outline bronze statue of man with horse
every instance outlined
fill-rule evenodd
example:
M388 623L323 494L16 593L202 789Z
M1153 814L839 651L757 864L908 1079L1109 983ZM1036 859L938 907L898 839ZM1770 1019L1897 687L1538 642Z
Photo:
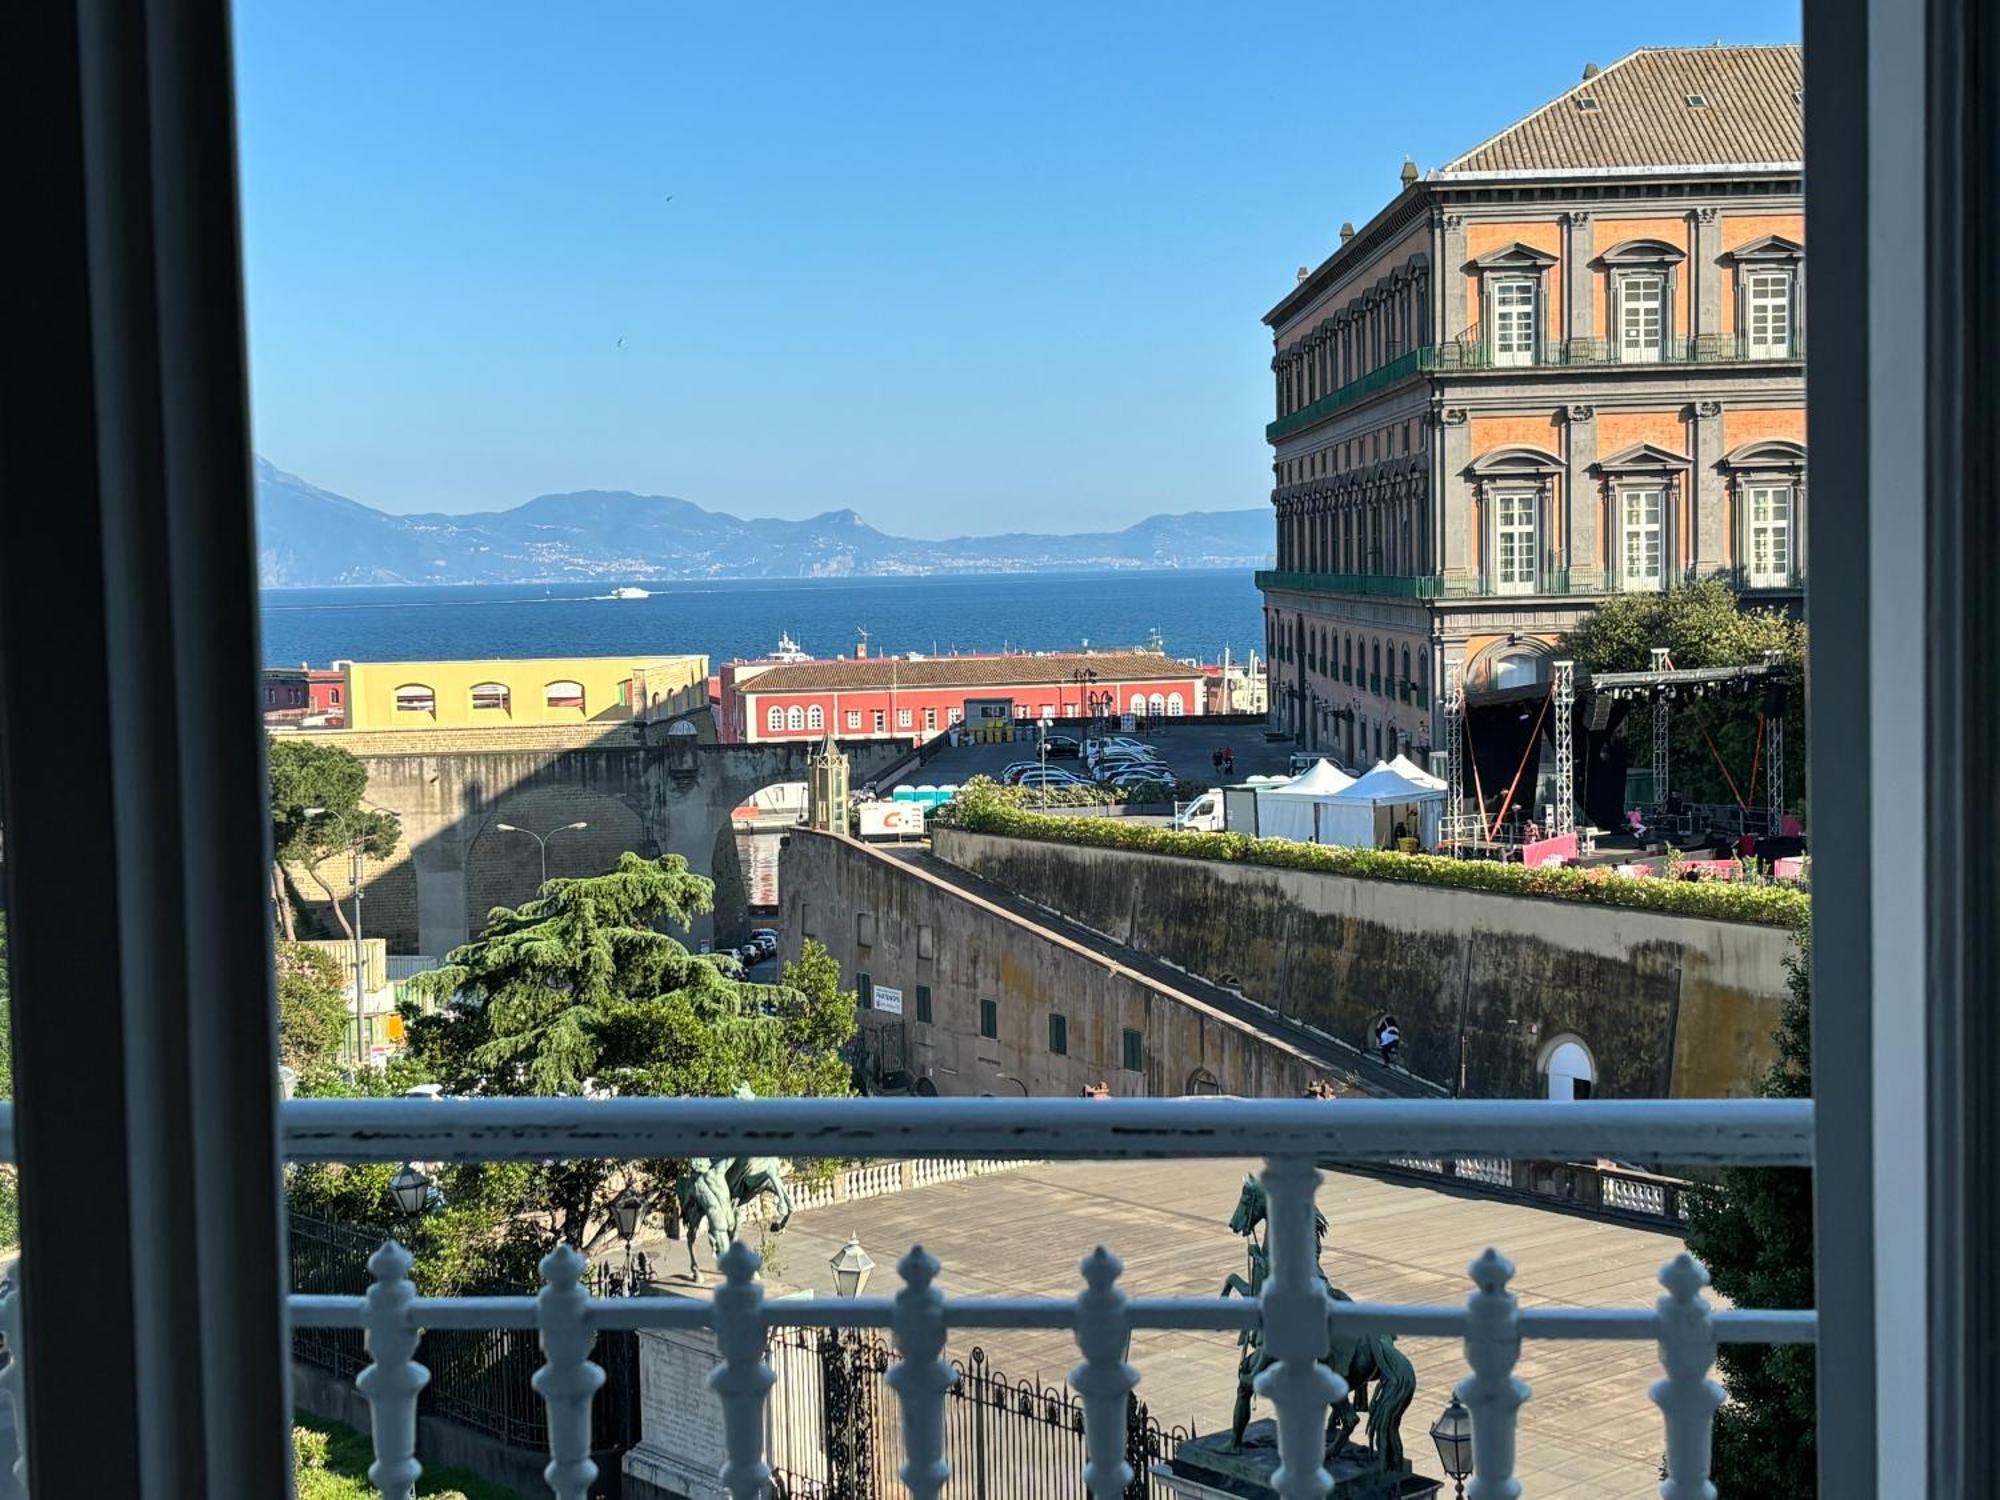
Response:
M1325 1460L1329 1466L1346 1450L1363 1411L1369 1415L1368 1435L1376 1466L1391 1471L1408 1468L1399 1426L1415 1395L1415 1371L1391 1335L1336 1336L1322 1362L1345 1382L1347 1394L1330 1409ZM1260 1296L1269 1268L1268 1248L1256 1232L1266 1219L1266 1197L1255 1175L1248 1175L1229 1225L1230 1229L1248 1241L1248 1277L1232 1273L1222 1286L1222 1295ZM1262 1328L1251 1328L1241 1333L1237 1394L1232 1423L1232 1450L1240 1449L1248 1425L1255 1378L1272 1362L1264 1350ZM1324 1215L1316 1213L1316 1239L1321 1250L1328 1227ZM1330 1299L1352 1301L1340 1288L1328 1286Z
M682 1235L688 1244L691 1276L700 1276L694 1248L698 1225L706 1225L713 1257L718 1261L738 1234L741 1207L768 1192L775 1200L775 1209L767 1222L773 1233L784 1230L794 1209L783 1176L783 1164L779 1159L750 1157L726 1159L694 1158L676 1180L675 1192L678 1202ZM755 1098L747 1083L736 1090L737 1098Z

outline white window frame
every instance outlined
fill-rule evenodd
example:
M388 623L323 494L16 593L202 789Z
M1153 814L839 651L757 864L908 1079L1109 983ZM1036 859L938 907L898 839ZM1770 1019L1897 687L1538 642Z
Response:
M1664 588L1666 575L1666 526L1670 491L1665 484L1648 482L1617 486L1614 491L1617 506L1619 583L1621 589L1630 592L1654 592ZM1653 565L1650 573L1633 569L1633 545L1635 533L1642 538L1648 532L1652 533ZM1649 498L1654 502L1655 510L1651 520L1634 522L1632 506Z
M1669 279L1665 270L1623 271L1617 280L1618 356L1620 363L1658 363L1663 361L1668 331L1667 320L1670 312ZM1650 339L1645 336L1644 322L1647 312L1651 315L1652 329ZM1635 295L1644 286L1652 295L1644 300Z
M787 732L802 732L805 727L805 716L803 708L798 705L793 705L786 709L785 720Z
M770 733L783 733L784 713L782 706L773 703L767 708L766 723L766 730Z
M820 705L815 704L810 706L807 711L807 729L814 731L821 731L824 727L824 711Z
M1743 500L1744 574L1747 586L1755 588L1782 588L1792 586L1795 579L1797 486L1791 479L1756 479L1744 481L1741 486ZM1779 570L1757 568L1758 543L1760 534L1782 538L1785 565ZM1782 497L1777 514L1760 521L1757 514L1760 494L1776 494Z
M851 709L846 711L845 718L845 728L851 732L857 732L861 729L862 719L861 711Z
M1526 367L1536 364L1541 320L1541 277L1532 274L1496 273L1490 279L1489 298L1491 331L1489 344L1491 363L1497 367ZM1525 344L1522 348L1519 328L1521 309L1517 304L1508 305L1503 321L1503 299L1508 293L1525 288L1527 295L1525 313L1526 331Z
M897 728L906 729L913 727L913 712L910 708L898 707L896 715Z
M1750 265L1743 269L1743 330L1745 357L1755 359L1783 359L1792 357L1795 337L1797 290L1797 276L1794 268L1782 265ZM1775 336L1768 329L1761 338L1756 331L1760 304L1759 288L1760 282L1774 284L1781 292L1781 315L1777 318Z
M1538 492L1530 489L1499 490L1494 494L1493 555L1492 587L1495 595L1525 595L1535 593L1539 587L1540 521ZM1526 534L1525 577L1508 578L1506 537ZM1508 514L1520 507L1525 507L1526 525L1509 524Z

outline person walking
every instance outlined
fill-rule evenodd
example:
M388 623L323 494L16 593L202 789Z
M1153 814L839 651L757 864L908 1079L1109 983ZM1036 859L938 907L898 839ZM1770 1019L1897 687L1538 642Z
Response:
M1225 747L1222 751L1222 771L1225 776L1234 776L1234 757L1232 748Z
M1375 1041L1384 1066L1395 1067L1395 1058L1400 1046L1401 1034L1399 1022L1393 1013L1385 1013L1377 1022L1375 1030Z

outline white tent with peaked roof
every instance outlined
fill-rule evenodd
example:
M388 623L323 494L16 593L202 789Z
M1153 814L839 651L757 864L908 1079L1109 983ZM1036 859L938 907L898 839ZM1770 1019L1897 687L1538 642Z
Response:
M1381 762L1335 797L1319 820L1319 841L1356 847L1391 848L1398 826L1427 848L1436 845L1445 792L1443 784L1425 774L1420 781L1391 763Z
M1327 759L1321 759L1300 776L1278 784L1257 788L1257 828L1260 835L1309 842L1319 841L1318 830L1323 815L1321 809L1331 806L1335 798L1354 784L1354 779Z
M1406 779L1419 785L1442 791L1448 789L1447 782L1425 770L1409 759L1406 755L1400 753L1388 763L1389 769L1397 772Z

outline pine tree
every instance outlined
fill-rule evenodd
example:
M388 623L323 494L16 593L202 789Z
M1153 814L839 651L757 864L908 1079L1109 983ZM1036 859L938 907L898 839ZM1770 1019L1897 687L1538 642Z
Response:
M1714 1290L1737 1305L1771 1309L1814 1307L1812 1174L1808 1168L1725 1168L1691 1196L1688 1249L1708 1267ZM1721 1346L1717 1361L1730 1398L1717 1414L1713 1468L1722 1497L1792 1500L1816 1495L1814 1350L1811 1345L1737 1345ZM1760 1087L1762 1097L1794 1099L1811 1097L1811 1020L1808 934L1802 930L1787 964L1790 987L1776 1035L1779 1054Z

